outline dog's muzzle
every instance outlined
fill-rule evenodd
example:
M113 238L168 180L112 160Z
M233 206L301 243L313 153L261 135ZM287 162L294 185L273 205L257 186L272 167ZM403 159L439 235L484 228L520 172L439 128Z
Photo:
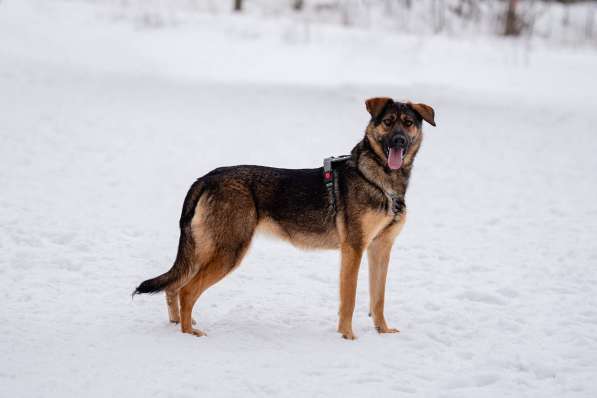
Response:
M405 152L408 145L408 139L405 135L399 134L397 134L392 137L390 147L397 148L402 148Z
M399 169L402 165L403 159L406 152L410 143L407 136L399 133L392 136L389 142L387 153L388 163L388 167L393 170Z

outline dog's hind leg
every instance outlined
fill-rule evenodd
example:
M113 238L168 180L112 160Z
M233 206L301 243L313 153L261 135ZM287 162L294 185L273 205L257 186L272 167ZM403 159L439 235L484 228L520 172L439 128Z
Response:
M182 286L179 292L181 328L183 333L188 333L198 336L206 334L199 330L193 328L191 315L194 304L203 292L226 276L239 265L251 242L258 220L256 209L252 194L243 183L235 180L224 182L207 197L199 201L191 224L194 249L191 260L193 267L196 272L187 283Z
M166 299L168 311L169 318L170 322L175 323L180 323L179 295L178 292L166 290Z
M194 305L201 294L208 288L219 281L228 274L217 260L205 265L194 278L180 290L181 320L181 332L188 333L197 336L202 336L206 334L203 331L193 328L192 311Z
M193 328L194 321L191 316L194 305L202 293L210 287L222 279L237 267L249 246L249 240L231 252L223 255L217 256L208 263L201 267L199 271L179 292L180 299L181 325L181 332L188 333L197 336L202 336L206 334L203 331Z
M214 248L206 262L197 267L198 271L187 284L182 287L179 292L181 328L182 332L200 336L206 334L201 331L192 327L193 322L191 316L193 306L202 293L207 289L222 279L236 268L241 262L249 247L257 222L253 213L249 212L244 219L239 217L238 222L228 225L227 230L222 230L217 235ZM198 254L198 261L202 256Z
M170 323L179 324L180 322L180 314L179 295L178 291L174 292L166 291L166 299L168 311L169 319ZM192 317L192 325L196 325L196 322Z

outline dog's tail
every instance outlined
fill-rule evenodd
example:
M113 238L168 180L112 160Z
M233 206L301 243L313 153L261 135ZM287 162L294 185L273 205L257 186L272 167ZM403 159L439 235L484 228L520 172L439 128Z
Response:
M194 244L191 234L190 228L182 228L177 255L175 261L170 270L163 274L151 279L145 280L134 290L133 295L146 293L153 294L160 292L168 288L176 289L187 281L195 274L194 265L195 262L193 258Z
M175 273L176 263L169 271L161 275L151 279L146 280L137 287L133 293L133 296L139 294L146 294L144 293L154 294L162 291L178 279Z
M182 285L191 277L195 274L194 265L195 264L194 257L195 245L191 230L191 221L195 212L195 208L204 190L204 185L200 178L191 187L186 195L180 220L180 228L181 232L176 260L170 270L163 274L151 279L146 280L139 285L134 291L132 295L149 293L154 294L162 291L168 288L176 288Z

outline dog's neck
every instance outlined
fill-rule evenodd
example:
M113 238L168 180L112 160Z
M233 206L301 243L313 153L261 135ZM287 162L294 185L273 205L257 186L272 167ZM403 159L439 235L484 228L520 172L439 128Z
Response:
M396 170L390 169L387 164L387 160L381 158L376 154L368 140L367 135L351 150L352 160L355 166L364 177L387 193L393 195L403 197L407 188L413 164L414 158L418 150L418 145L406 156L400 169Z

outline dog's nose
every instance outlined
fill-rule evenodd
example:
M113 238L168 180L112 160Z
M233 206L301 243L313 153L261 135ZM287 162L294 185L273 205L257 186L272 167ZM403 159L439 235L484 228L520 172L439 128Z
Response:
M397 147L404 148L407 146L407 142L408 142L406 137L402 135L395 135L392 139L392 146Z

